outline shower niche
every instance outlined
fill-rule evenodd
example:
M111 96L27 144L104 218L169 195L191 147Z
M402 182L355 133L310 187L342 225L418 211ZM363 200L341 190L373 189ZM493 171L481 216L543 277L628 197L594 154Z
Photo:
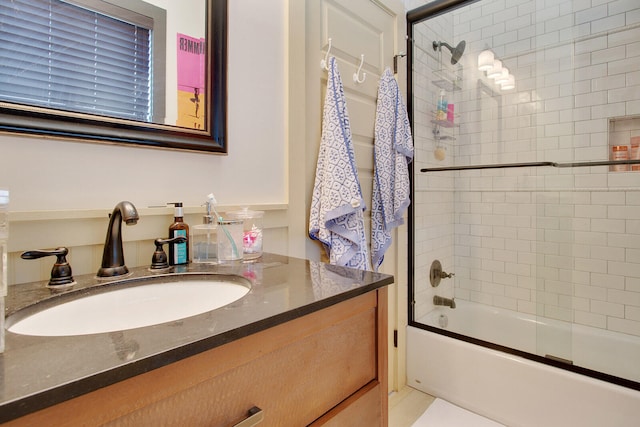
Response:
M624 117L609 118L608 140L609 150L609 160L621 163L609 166L609 172L628 172L626 171L640 172L640 164L633 163L625 165L625 161L640 161L640 116L624 116Z

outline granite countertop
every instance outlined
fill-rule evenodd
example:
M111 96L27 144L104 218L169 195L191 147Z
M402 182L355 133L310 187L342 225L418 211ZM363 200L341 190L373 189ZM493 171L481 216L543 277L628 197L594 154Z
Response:
M114 332L74 336L48 337L20 335L5 331L5 351L1 355L0 423L13 419L196 354L291 320L392 283L393 277L385 274L350 269L317 262L265 253L257 262L214 265L195 264L173 267L168 273L191 273L206 272L243 276L251 282L251 289L248 294L234 303L203 314L157 325ZM71 292L90 292L110 282L98 283L92 275L76 277L77 285L69 291L55 292L45 287L47 281L10 286L5 311L9 327L14 312L40 301L58 297L68 298ZM135 268L127 279L149 276L148 268Z

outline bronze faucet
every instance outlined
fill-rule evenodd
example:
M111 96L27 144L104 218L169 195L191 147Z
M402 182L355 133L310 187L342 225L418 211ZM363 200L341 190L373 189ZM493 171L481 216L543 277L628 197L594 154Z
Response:
M105 241L104 249L101 266L97 273L97 277L111 277L123 275L128 273L128 269L125 264L122 241L121 225L123 220L128 225L133 225L137 223L139 216L135 207L131 202L123 201L116 205L112 213L111 213Z

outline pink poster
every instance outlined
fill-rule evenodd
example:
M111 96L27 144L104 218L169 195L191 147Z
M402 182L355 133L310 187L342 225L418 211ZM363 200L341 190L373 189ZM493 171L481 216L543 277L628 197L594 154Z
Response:
M206 50L205 39L201 38L195 38L182 34L177 33L177 59L178 99L178 117L176 125L178 126L196 129L204 129L204 111L203 111L205 91L205 65L206 61L205 54Z

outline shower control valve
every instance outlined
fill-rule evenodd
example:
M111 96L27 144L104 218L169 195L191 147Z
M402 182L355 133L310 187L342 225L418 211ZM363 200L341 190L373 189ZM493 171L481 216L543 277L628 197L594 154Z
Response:
M430 270L430 282L433 287L437 287L440 283L441 279L451 278L456 274L452 273L447 273L442 270L442 266L439 260L433 260Z

